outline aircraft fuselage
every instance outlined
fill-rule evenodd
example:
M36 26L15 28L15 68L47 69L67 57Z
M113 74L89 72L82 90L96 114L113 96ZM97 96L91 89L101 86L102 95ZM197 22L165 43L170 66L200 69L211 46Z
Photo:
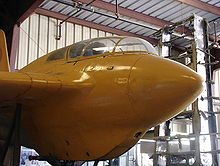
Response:
M178 63L156 56L154 48L149 43L137 38L127 37L108 37L106 38L96 39L89 41L84 41L48 54L38 59L17 72L12 73L8 72L0 72L0 85L1 94L0 99L1 103L8 102L21 103L23 107L22 115L22 125L29 135L35 144L34 148L43 156L51 156L59 160L102 160L114 158L125 152L133 146L144 134L148 129L172 117L181 111L193 101L199 95L202 90L202 80L200 76L190 69Z

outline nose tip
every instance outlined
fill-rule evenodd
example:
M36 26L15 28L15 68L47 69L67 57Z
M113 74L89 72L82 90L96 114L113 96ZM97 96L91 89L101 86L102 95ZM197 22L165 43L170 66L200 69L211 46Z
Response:
M157 84L161 86L161 92L163 92L167 95L175 99L179 98L183 100L189 101L188 105L189 104L200 94L203 88L203 79L199 74L187 67L177 63L176 62L166 61L161 66L161 73L157 73L157 77L161 79L159 80L158 78Z
M134 66L131 72L130 79L130 96L132 96L132 102L138 109L143 108L143 111L149 110L147 111L153 110L152 114L153 116L157 110L160 115L168 118L181 111L196 99L196 98L201 92L203 88L203 80L201 76L192 70L185 66L180 64L173 61L158 57L151 56L147 56L138 60ZM161 113L161 108L163 110Z
M196 98L201 92L203 88L203 79L200 75L193 71L183 66L182 66L183 68L180 74L181 75L174 75L176 80L176 88L183 88L179 90L181 90L183 94L181 95L190 95L192 99L193 98Z
M148 93L151 89L155 94L158 90L161 96L163 93L169 96L177 96L187 94L192 96L196 96L197 95L201 92L202 88L203 79L200 75L189 68L179 63L169 60L162 58L148 56L150 57L144 57L138 60L135 65L131 73L131 80L130 82L134 81L134 86L141 86L138 88L143 88L143 92L144 91L148 90ZM137 88L139 87L134 87Z

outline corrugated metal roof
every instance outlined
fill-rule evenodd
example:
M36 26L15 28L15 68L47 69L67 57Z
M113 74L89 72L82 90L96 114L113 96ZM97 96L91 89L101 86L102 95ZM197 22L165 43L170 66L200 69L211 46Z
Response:
M154 17L163 20L174 23L184 19L190 16L194 13L206 18L210 21L216 19L217 25L216 24L217 31L217 35L220 36L220 16L202 10L182 3L178 1L174 0L165 0L167 1L161 0L118 0L119 6L128 9L135 11L139 13ZM147 36L151 35L154 31L144 27L136 25L111 18L87 11L83 10L72 16L80 19L90 21L99 24L114 28L133 33L140 35ZM67 15L72 15L77 9L67 5L60 3L56 2L53 0L45 0L40 7L44 9L50 10ZM119 16L139 23L157 29L162 28L155 25L153 25L143 21L121 15ZM220 6L220 0L201 0L201 1L209 4L218 7ZM103 12L108 14L115 15L115 13L95 7L94 8L95 10ZM111 4L115 4L116 0L103 0L103 1ZM214 34L214 29L212 24L210 24L210 34ZM73 3L73 1L69 0L61 0L64 2ZM179 41L175 43L179 44ZM120 14L120 9L119 12Z

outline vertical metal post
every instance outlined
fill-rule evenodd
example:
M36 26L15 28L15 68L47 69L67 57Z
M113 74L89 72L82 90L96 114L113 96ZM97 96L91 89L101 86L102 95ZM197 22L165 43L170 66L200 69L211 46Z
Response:
M170 153L169 140L166 140L166 154L167 152L166 159L166 166L170 166L171 164L171 157Z
M99 161L95 161L93 166L98 166Z
M171 38L171 34L168 29L169 28L165 26L163 29L162 33L162 37L161 37L159 50L160 56L165 57L169 57L170 55L170 43L169 43ZM166 150L167 154L166 159L166 165L169 166L170 164L170 156L169 151L170 153L169 148L169 141L166 140ZM165 135L167 134L168 130L167 128L165 131Z
M15 25L14 26L13 31L13 35L11 44L10 57L10 68L13 73L17 67L16 65L15 67L16 63L16 56L18 55L17 53L19 46L19 38L20 32L20 28L17 24Z
M21 114L22 106L21 104L17 104L16 107L16 118L15 123L14 138L14 142L13 157L13 166L19 166L20 164L20 130Z
M216 27L217 22L215 21L213 22L214 30L214 35L215 33L214 37L214 41L216 44L217 40L217 36Z
M21 104L17 104L16 106L16 110L15 111L13 120L12 125L9 132L7 139L2 151L1 150L0 162L0 166L3 166L4 160L5 160L7 151L9 150L10 145L11 143L13 147L12 158L11 156L12 162L12 166L19 166L20 164L20 127L21 111L22 107Z
M211 81L211 73L210 58L208 54L206 53L208 49L207 25L207 21L201 17L194 15L194 41L192 45L192 48L196 58L197 66L197 70L202 76L206 81L206 85L205 89L202 94L203 97L208 99L207 100L201 101L202 100L197 100L198 104L198 110L203 110L207 108L206 110L212 114L210 115L214 115L213 112L212 89ZM216 121L215 116L209 116L208 119L209 132L214 133L216 133ZM211 136L211 150L214 152L216 149L215 136ZM216 153L212 153L212 159L213 165L217 165L217 155ZM201 65L201 64L205 64L206 65Z
M192 122L193 132L196 136L195 137L195 165L198 166L199 166L201 162L200 155L200 135L199 137L201 130L201 121L199 111L199 101L198 99L193 103L192 104L193 115ZM197 54L196 43L194 40L192 43L192 57L191 68L196 71L198 70L197 67Z
M138 165L138 151L137 153L138 148L138 144L136 144L135 147L135 166Z
M113 165L112 160L109 160L109 166L112 166Z
M205 66L201 65L198 64L200 63L205 63L205 56L204 52L201 51L199 51L204 49L204 41L203 34L204 36L203 18L196 15L194 15L194 39L192 42L192 69L196 71L197 71L205 80L206 76ZM192 122L193 124L193 132L196 136L195 137L195 156L196 158L195 165L199 165L201 164L200 151L200 135L199 137L201 130L201 121L199 111L200 110L204 109L205 106L206 108L206 104L202 102L203 101L197 99L192 105L192 108L194 111ZM203 94L201 95L204 95L204 91Z
M212 76L211 67L210 52L208 44L208 25L207 20L204 19L204 51L208 53L205 54L205 63L207 64L206 67L206 80L207 94L208 108L208 112L209 112L211 116L208 116L209 132L212 133L216 133L217 131L216 122L216 118L215 114L212 113L214 112L213 110L212 85ZM210 136L212 155L213 165L215 166L219 165L217 164L218 162L216 150L216 135L212 135Z
M158 160L157 149L156 151L157 147L157 140L155 140L155 145L153 159L153 166L157 166L158 164ZM155 127L154 130L154 137L160 136L159 135L159 133L160 125L159 125Z
M199 112L198 107L198 99L192 104L192 108L194 111L192 120L193 128L193 132L196 136L195 137L195 164L197 166L199 166L201 162L200 153L200 139L201 125L201 121Z
M162 30L162 35L159 45L159 55L163 57L168 57L170 54L170 49L168 41L169 42L171 38L171 35L167 28L168 27L164 27L163 32Z
M126 156L126 165L129 165L129 151L127 151Z
M170 166L171 164L171 158L170 151L169 140L166 140L166 154L167 152L166 161L166 166ZM166 121L165 124L165 136L170 136L170 131L169 127L170 125L170 121Z

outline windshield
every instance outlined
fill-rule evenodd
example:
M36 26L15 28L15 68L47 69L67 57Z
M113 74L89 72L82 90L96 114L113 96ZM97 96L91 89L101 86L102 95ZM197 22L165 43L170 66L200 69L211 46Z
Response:
M47 61L51 61L63 59L65 58L65 53L67 49L67 47L65 47L58 50L54 50L56 51L51 52L47 59Z
M85 41L78 42L74 44L70 47L70 50L68 59L72 59L75 58L79 56L81 56L81 54L84 48L87 44L89 41L87 40Z

